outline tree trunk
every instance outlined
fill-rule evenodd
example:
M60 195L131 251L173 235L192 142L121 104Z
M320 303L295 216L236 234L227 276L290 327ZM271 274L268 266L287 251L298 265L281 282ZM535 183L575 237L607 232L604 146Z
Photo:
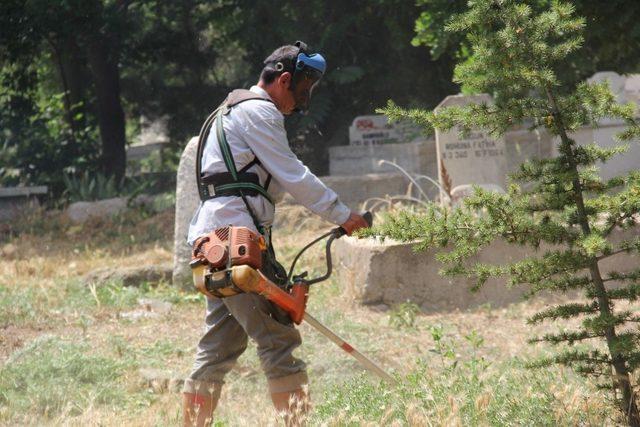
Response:
M70 35L60 40L48 40L52 48L56 63L58 67L60 81L64 94L64 102L67 122L71 131L71 150L68 155L77 156L81 150L77 145L76 134L83 129L86 123L86 104L85 93L87 73L86 72L86 65L78 55L79 49L78 45L75 40ZM81 117L76 117L78 113L81 113Z
M84 115L87 109L87 101L86 96L88 75L86 65L85 58L80 55L80 48L75 38L68 36L61 42L60 57L60 61L65 73L70 105L74 114L73 122L74 126L74 130L82 127L86 122ZM75 116L78 112L83 114L82 119L76 121Z
M124 177L126 161L125 144L125 120L120 98L120 80L116 53L111 50L108 41L104 35L98 33L88 41L87 57L92 72L95 89L97 113L102 145L102 167L105 174L115 177L118 182Z

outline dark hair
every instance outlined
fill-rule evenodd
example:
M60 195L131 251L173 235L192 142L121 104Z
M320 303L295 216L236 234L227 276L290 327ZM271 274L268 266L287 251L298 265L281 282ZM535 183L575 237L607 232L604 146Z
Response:
M286 45L278 48L264 60L264 67L260 76L260 80L267 84L271 83L279 76L286 71L293 73L295 68L295 65L299 51L299 47L292 45ZM280 66L277 64L283 64Z

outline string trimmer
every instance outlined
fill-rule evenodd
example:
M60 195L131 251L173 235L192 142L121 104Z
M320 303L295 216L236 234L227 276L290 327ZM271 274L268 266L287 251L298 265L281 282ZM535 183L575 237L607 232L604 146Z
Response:
M230 226L218 229L196 242L191 265L196 286L201 292L213 297L226 297L242 292L251 292L260 294L286 311L295 325L305 321L357 360L367 369L392 384L396 383L394 378L307 312L306 307L310 286L325 281L331 276L333 269L331 253L331 246L334 240L346 234L344 229L337 227L317 238L303 248L295 257L289 270L288 279L288 286L284 289L275 284L260 271L262 264L262 254L266 247L264 239L247 228ZM308 248L327 238L325 250L327 270L324 275L310 279L305 272L293 276L294 267L301 256ZM372 222L371 213L367 212L363 216L370 226Z

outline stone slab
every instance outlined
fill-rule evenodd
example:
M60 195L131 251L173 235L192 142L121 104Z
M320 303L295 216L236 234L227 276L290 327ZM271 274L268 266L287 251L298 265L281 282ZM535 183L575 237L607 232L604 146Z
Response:
M89 285L98 287L116 283L121 284L126 287L138 287L145 283L152 284L166 283L170 280L172 272L171 265L155 263L151 265L145 265L133 267L109 267L89 272L83 278L83 282Z
M372 203L374 198L384 198L387 196L392 196L403 195L407 193L409 182L408 178L402 174L398 173L382 173L378 174L372 174L349 176L337 176L319 177L323 182L337 193L342 201L352 209L357 210L361 209L363 204L368 201ZM437 188L429 183L425 183L421 180L423 190L432 198L436 197L438 193Z
M23 215L27 211L36 209L40 206L38 196L46 195L48 191L48 187L44 186L32 186L30 187L6 187L0 188L0 222L6 222L11 221Z
M42 195L47 194L48 190L48 186L32 186L30 187L0 187L0 198L23 197L34 195Z
M187 243L188 230L190 222L199 204L199 198L195 174L195 159L197 155L197 149L198 137L193 137L188 143L181 156L177 172L176 183L176 199L175 214L174 237L174 252L173 273L172 278L173 284L181 287L188 288L192 286L191 271L189 265L191 258L191 249Z
M436 249L418 253L413 252L413 244L388 241L384 243L373 239L358 240L352 237L344 237L334 243L334 264L338 282L346 297L358 303L370 305L386 304L391 305L408 301L412 301L421 306L423 310L435 312L462 310L488 304L495 308L522 301L527 288L523 286L510 289L506 286L504 279L491 278L478 292L469 292L475 283L470 279L459 277L454 278L442 277L437 273L443 266L435 259ZM479 262L500 263L519 260L527 256L543 253L544 247L537 252L532 249L497 241L483 250L474 260ZM619 254L602 262L602 271L606 273L611 270L626 271L637 268L639 258L624 254ZM632 232L616 230L611 237L615 241L640 235L640 230L637 226Z
M390 173L399 172L396 168L388 164L380 164L381 160L394 162L410 173L427 175L435 179L437 172L435 142L431 140L422 142L361 146L338 146L329 148L330 176L349 176L379 173Z

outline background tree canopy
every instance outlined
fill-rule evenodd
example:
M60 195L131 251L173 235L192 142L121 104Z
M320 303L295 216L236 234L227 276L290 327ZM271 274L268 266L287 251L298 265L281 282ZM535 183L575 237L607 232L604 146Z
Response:
M402 105L432 108L445 96L460 90L452 83L453 61L468 54L463 43L441 31L449 17L467 8L465 0L418 0L417 4L399 0L354 1L230 0L183 0L168 2L152 0L4 0L0 6L0 184L46 184L57 196L65 190L61 172L72 176L101 173L121 180L124 174L126 146L138 132L140 117L166 118L174 152L178 153L190 136L196 134L203 119L233 88L250 86L257 80L264 58L276 47L301 39L326 56L330 68L313 101L310 115L293 117L286 121L292 146L315 173L322 174L328 171L327 147L348 143L347 127L356 115L371 113L391 98ZM593 0L576 0L577 13L587 17L586 55L575 58L567 71L576 82L598 70L637 71L640 28L634 25L640 17L640 3L618 0L604 4ZM551 0L540 0L541 7Z

